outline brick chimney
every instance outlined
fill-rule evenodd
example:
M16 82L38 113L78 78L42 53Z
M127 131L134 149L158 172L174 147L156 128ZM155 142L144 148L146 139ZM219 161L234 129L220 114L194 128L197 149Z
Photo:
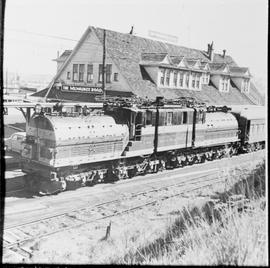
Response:
M214 53L213 50L214 52L213 44L213 40L211 44L208 44L208 47L207 54L210 61L213 61L213 57Z

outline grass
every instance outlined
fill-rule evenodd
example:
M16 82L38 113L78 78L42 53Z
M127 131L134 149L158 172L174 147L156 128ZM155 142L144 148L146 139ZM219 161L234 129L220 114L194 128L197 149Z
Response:
M120 254L116 254L116 257L105 258L109 263L128 264L189 265L255 265L266 266L268 257L267 252L266 216L265 183L265 161L247 176L242 176L241 180L233 184L233 178L231 178L231 188L229 188L223 193L212 196L212 201L208 202L201 207L185 208L179 212L179 217L168 222L166 232L162 234L158 238L151 242L146 238L142 240L143 234L138 233L134 236L126 237ZM114 240L109 242L114 245Z

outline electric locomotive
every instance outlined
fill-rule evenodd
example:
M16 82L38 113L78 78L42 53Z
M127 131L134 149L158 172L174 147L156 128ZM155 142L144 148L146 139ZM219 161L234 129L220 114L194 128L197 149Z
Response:
M72 110L42 111L33 115L26 129L26 140L22 155L23 159L22 169L27 175L26 179L27 187L36 189L47 194L80 186L89 185L99 182L130 178L136 175L154 172L167 168L173 168L216 159L235 154L242 148L247 150L259 149L258 144L262 147L264 142L264 135L254 139L252 126L257 123L264 126L264 119L261 114L254 122L247 114L238 112L232 113L225 107L216 108L190 102L185 102L178 100L164 104L160 99L153 103L146 102L138 104L113 101L104 105L104 110L87 112L84 108L76 112ZM255 148L246 145L255 144Z

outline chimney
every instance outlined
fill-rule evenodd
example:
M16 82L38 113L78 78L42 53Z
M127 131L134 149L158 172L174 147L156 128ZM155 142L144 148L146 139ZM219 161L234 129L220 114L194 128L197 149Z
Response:
M57 60L59 57L59 51L57 51Z
M225 58L226 50L224 48L222 57Z
M208 44L208 48L207 53L208 57L210 60L211 62L213 59L213 54L214 56L213 49L214 51L213 46L213 40L211 44Z
M134 26L132 26L130 31L129 34L133 34L133 30Z

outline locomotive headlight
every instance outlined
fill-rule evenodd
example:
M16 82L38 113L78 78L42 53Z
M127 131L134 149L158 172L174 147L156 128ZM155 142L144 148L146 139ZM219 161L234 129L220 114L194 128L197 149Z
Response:
M40 104L36 104L34 109L35 113L39 114L40 112L41 114L42 108Z

